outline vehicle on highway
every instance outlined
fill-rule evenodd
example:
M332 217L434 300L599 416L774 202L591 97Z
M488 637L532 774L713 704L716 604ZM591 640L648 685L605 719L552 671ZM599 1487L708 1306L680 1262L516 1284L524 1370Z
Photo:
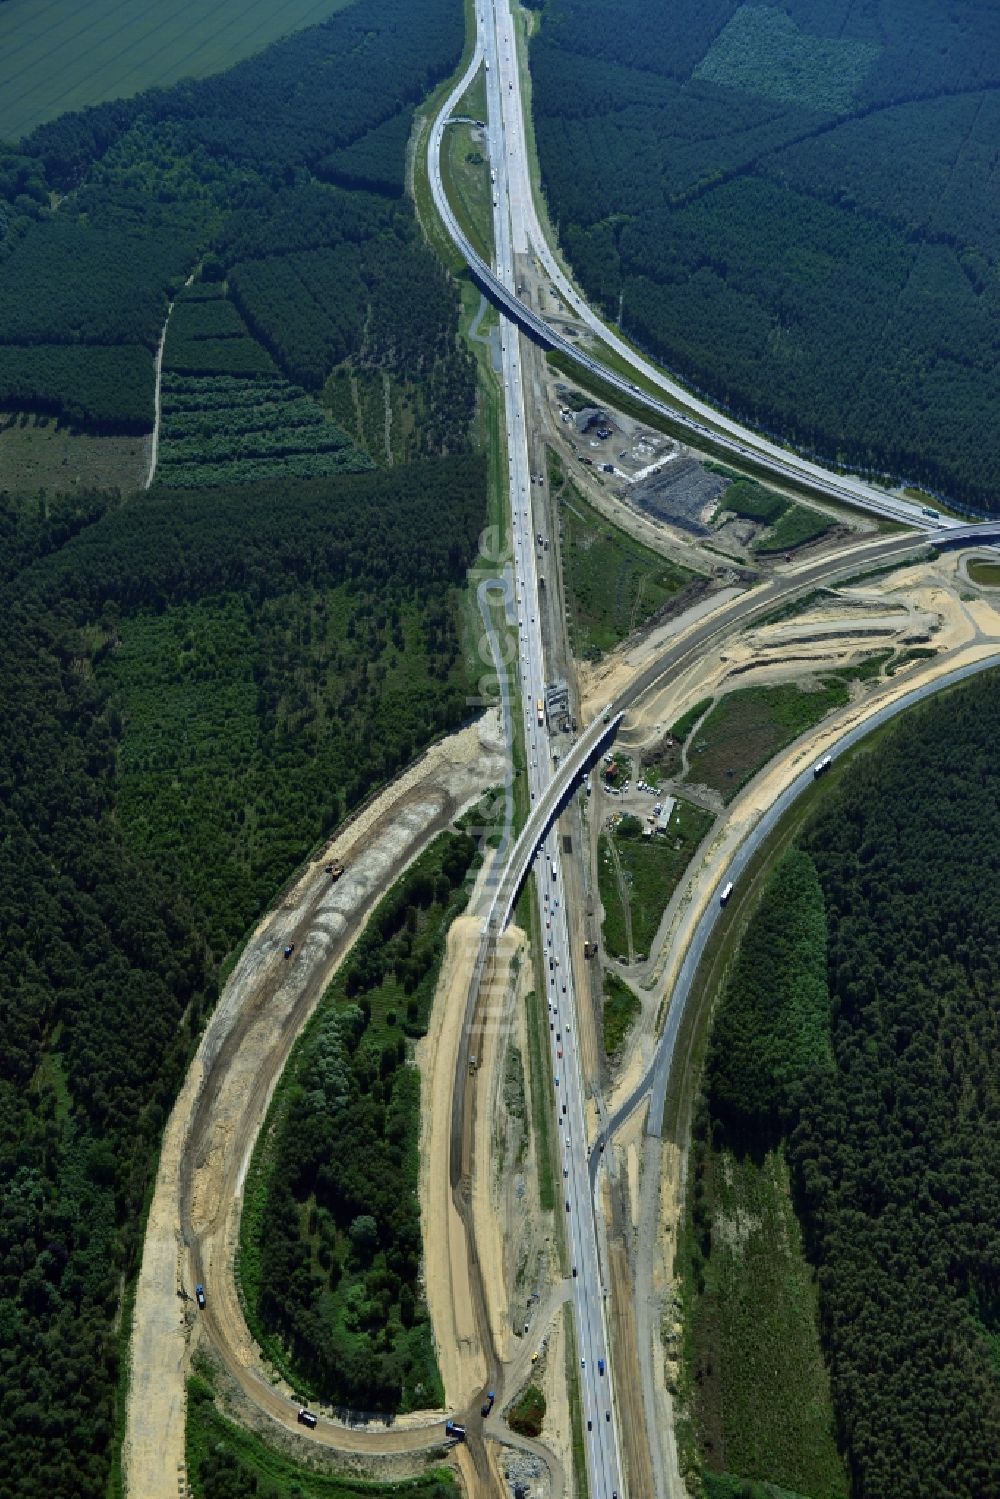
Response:
M605 1372L605 1360L602 1358L598 1358L598 1369L599 1375L604 1376Z
M725 906L728 902L733 891L733 882L731 881L726 884L719 897L719 902L720 906Z
M317 1419L316 1415L303 1407L298 1410L297 1417L298 1422L310 1429L316 1428L317 1424Z
M826 755L819 760L813 767L813 774L814 778L818 778L826 772L831 767L833 762L831 755Z
M206 1305L206 1297L204 1285L200 1283L196 1285L195 1292L197 1304L200 1309L204 1309Z

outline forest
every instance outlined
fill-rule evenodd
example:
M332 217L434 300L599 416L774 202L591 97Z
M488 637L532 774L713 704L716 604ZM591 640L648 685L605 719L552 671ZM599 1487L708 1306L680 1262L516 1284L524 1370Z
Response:
M652 27L644 0L623 0L611 27L598 0L547 0L531 48L535 123L544 189L558 232L585 289L636 341L736 415L830 461L911 480L975 509L995 509L994 476L1000 461L1000 399L995 332L1000 306L995 150L1000 114L1000 15L989 0L915 8L905 0L879 0L862 8L840 0L790 0L781 7L726 0L681 0Z
M173 297L194 272L223 285L233 304L219 303L209 332L208 307L188 296L170 338L172 371L189 376L281 374L314 392L344 360L427 385L436 411L426 451L455 451L462 445L475 394L471 363L455 342L456 298L444 272L419 237L411 206L402 200L405 149L415 104L457 61L463 41L462 16L445 0L357 0L322 23L285 39L223 73L67 115L43 125L0 159L0 403L61 414L84 428L107 433L150 430L153 419L153 356ZM299 474L329 471L302 461L290 467Z
M998 969L1000 962L1000 781L994 749L1000 725L1000 685L990 673L917 710L828 782L818 805L764 892L720 999L708 1053L696 1183L712 1176L711 1161L726 1152L741 1171L787 1158L792 1200L818 1293L818 1331L829 1374L836 1433L854 1496L980 1496L1000 1489L1000 1184ZM696 1184L693 1213L703 1282L724 1247ZM769 1368L783 1352L775 1345L760 1360ZM783 1481L773 1471L741 1475Z
M268 1118L248 1179L240 1266L242 1290L252 1323L282 1368L287 1353L295 1383L324 1401L358 1410L405 1410L438 1406L444 1399L420 1282L421 1238L417 1196L420 1082L407 1044L425 1033L449 923L465 906L477 843L465 831L441 835L379 907L294 1053Z
M456 341L457 303L400 197L404 117L460 54L463 17L443 0L365 0L226 74L56 119L0 157L0 382L3 400L56 413L97 431L145 431L152 425L154 353L173 300L164 352L162 469L148 494L0 495L0 586L5 732L0 743L0 1206L0 1497L70 1499L115 1491L128 1337L128 1291L141 1251L142 1217L163 1122L216 993L224 960L313 844L432 738L465 720L468 691L458 636L459 601L485 516L485 463L468 448L475 378ZM234 267L332 255L308 295L337 310L351 336L335 352L343 378L385 387L408 431L380 470L318 399L328 368L309 365L309 390L290 376L309 335L272 348L245 319L229 280ZM263 1477L218 1434L200 1476L203 1493L249 1492ZM395 257L412 281L404 302L386 282ZM397 1106L413 1098L402 1067Z
M474 557L486 502L483 460L472 455L418 462L390 471L313 480L267 485L198 492L162 490L128 504L100 496L0 506L6 730L0 745L0 1012L5 1040L0 1092L0 1306L7 1359L0 1418L0 1495L104 1494L115 1427L120 1277L133 1273L141 1244L141 1211L160 1130L202 1021L214 999L219 964L314 841L432 736L465 718L467 692L456 634L457 594Z

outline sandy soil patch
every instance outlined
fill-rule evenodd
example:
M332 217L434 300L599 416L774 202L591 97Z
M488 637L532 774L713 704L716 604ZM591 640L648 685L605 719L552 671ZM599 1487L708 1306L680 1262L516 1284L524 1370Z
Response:
M449 1175L452 1092L472 967L482 923L466 915L453 923L427 1035L417 1044L416 1057L421 1073L421 1107L422 1111L420 1193L425 1259L425 1288L448 1407L460 1410L469 1404L486 1379L486 1361L475 1324L471 1295L465 1230L454 1205Z

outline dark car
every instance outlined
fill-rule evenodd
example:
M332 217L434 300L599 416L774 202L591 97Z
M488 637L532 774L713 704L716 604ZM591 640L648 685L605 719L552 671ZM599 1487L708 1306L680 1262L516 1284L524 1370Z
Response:
M206 1297L204 1285L200 1283L196 1285L196 1298L199 1309L204 1309L206 1305Z
M317 1417L310 1411L305 1408L299 1408L297 1415L298 1422L310 1429L314 1429L317 1425Z

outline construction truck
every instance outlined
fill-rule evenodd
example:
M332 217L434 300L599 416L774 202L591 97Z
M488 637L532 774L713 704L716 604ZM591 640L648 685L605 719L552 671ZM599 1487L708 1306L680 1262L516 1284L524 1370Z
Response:
M457 1441L461 1441L465 1440L466 1434L465 1428L452 1420L446 1420L445 1427L446 1436Z
M495 1401L495 1392L491 1390L487 1392L487 1397L481 1408L481 1416L485 1419L490 1415Z

